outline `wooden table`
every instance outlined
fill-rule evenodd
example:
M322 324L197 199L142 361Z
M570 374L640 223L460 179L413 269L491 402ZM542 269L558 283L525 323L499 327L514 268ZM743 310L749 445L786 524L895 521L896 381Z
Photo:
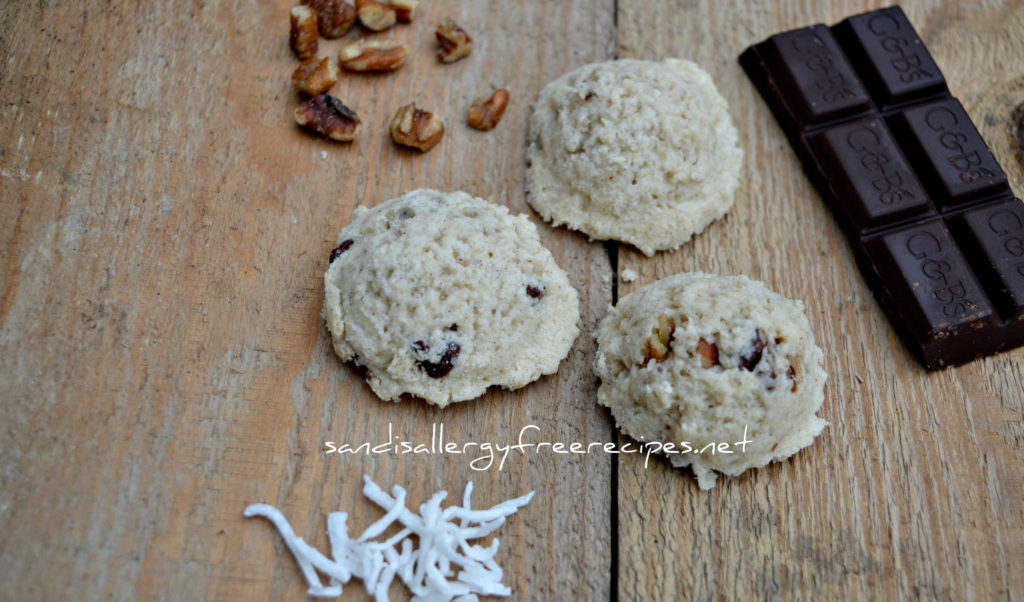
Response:
M344 75L334 91L361 114L366 129L354 145L325 142L298 131L290 115L299 98L288 81L296 62L287 45L289 2L5 2L0 11L0 437L0 599L306 599L299 571L270 525L241 518L245 505L260 501L281 507L299 534L326 551L325 515L346 509L356 533L381 515L359 492L363 473L386 487L402 483L416 505L441 488L456 496L473 479L478 507L536 490L535 500L499 530L501 562L517 599L1014 599L1024 596L1024 350L936 373L926 372L909 356L863 283L843 237L735 58L744 47L777 31L815 22L833 23L876 2L542 1L505 3L425 0L421 18L392 32L414 48L409 64L389 76ZM735 209L679 251L648 259L631 249L540 224L540 235L581 293L582 333L558 374L515 392L497 391L441 411L420 403L382 404L352 369L335 359L319 313L326 256L357 203L373 205L416 187L465 190L532 215L524 199L524 150L529 104L545 83L575 66L616 57L661 58L689 57L709 70L729 103L746 156ZM429 441L431 425L443 425L450 440L511 444L526 425L537 425L536 440L622 442L607 411L596 406L592 331L615 298L659 277L690 270L749 275L805 302L830 375L822 414L831 424L814 444L791 459L700 492L690 474L637 456L513 454L502 469L473 470L467 456L325 454L326 442L386 442L389 425L397 438ZM1024 79L1024 1L980 5L909 0L904 7L1021 194ZM384 133L393 110L410 100L440 113L449 127L441 146L423 155L394 147ZM476 49L468 60L443 66L434 59L433 24L449 14L476 36ZM463 123L469 102L492 86L509 86L514 96L505 119L493 132L476 132ZM632 284L617 278L625 267L641 274ZM365 598L354 582L344 599Z

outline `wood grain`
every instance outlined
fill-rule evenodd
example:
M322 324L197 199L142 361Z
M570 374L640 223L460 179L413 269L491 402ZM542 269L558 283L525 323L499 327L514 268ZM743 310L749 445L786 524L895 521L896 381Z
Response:
M619 466L619 596L623 599L1010 599L1024 594L1024 581L1017 567L1024 552L1024 524L1021 419L1024 414L1021 350L938 373L924 372L902 346L859 275L845 240L807 179L772 116L735 61L742 49L779 31L820 22L830 23L883 4L858 2L804 3L674 2L657 8L643 1L620 0L618 18L619 56L651 58L678 56L694 60L709 70L730 106L747 159L733 212L679 251L647 259L631 249L622 249L618 266L639 272L638 281L620 286L620 296L665 275L693 270L754 276L787 296L804 299L830 375L821 415L831 423L815 444L790 460L721 484L706 493L663 462L645 470L641 459L623 457ZM1013 111L1024 99L1024 3L1006 3L990 9L947 2L904 2L904 8L1010 176L1015 192L1024 191L1024 178L1013 139Z
M511 457L505 469L472 470L468 458L390 455L345 457L324 454L325 442L386 443L390 424L396 438L430 441L431 424L444 425L449 441L508 444L529 423L549 440L611 440L612 424L593 404L592 337L582 335L559 373L518 392L491 392L478 401L439 411L422 403L384 404L332 352L320 316L323 270L337 234L357 204L374 205L417 186L464 190L527 213L522 187L527 104L544 83L571 67L611 57L612 3L534 3L513 12L488 10L489 2L425 2L418 21L390 32L411 44L414 54L400 71L385 76L345 74L334 91L364 119L364 135L352 146L322 141L297 130L290 115L299 98L288 80L297 63L287 46L289 2L226 2L174 3L6 3L2 10L3 122L0 307L3 419L0 470L0 581L9 599L58 599L72 595L94 599L306 599L304 585L291 557L268 524L241 518L245 505L262 500L282 508L299 534L326 550L325 517L332 510L349 510L351 529L360 530L381 515L360 493L363 473L385 487L402 483L416 505L441 488L458 500L466 480L475 480L475 506L483 507L536 489L536 499L498 532L508 586L547 597L608 597L611 482L609 458ZM582 331L589 332L611 302L610 265L604 249L574 234L541 227L541 236L581 293ZM449 129L441 146L424 155L393 146L385 128L396 108L411 101L441 114ZM515 94L503 122L491 133L476 132L464 124L469 103L492 86L508 86ZM451 66L435 59L434 23L450 15L477 37L474 55ZM342 40L322 44L321 55L337 52ZM364 599L360 584L354 584L344 598Z
M735 61L740 50L774 32L873 8L876 2L532 1L500 6L486 1L426 0L420 20L390 32L413 46L409 64L390 75L345 75L334 90L364 121L363 136L351 146L321 141L294 128L291 112L300 98L287 81L297 62L286 45L290 2L219 0L160 3L89 0L74 3L42 1L0 4L0 530L0 599L307 599L298 569L270 526L241 518L245 505L262 500L282 508L298 533L325 550L324 520L329 511L348 510L353 531L381 516L358 492L363 473L385 486L403 484L416 504L440 488L456 496L473 479L477 507L537 489L536 499L500 529L500 558L517 599L1014 599L1024 595L1019 563L1024 554L1024 350L939 373L926 373L908 356L861 280L840 232L802 173L780 130ZM608 414L596 406L592 330L612 301L613 272L606 247L578 234L541 225L524 201L523 160L529 104L545 83L575 66L615 57L689 57L710 71L730 105L747 158L736 209L677 252L646 258L627 247L608 246L617 263L641 274L618 293L685 269L749 275L805 302L830 373L822 415L832 423L816 443L792 459L700 492L688 473L626 457L511 456L503 469L474 470L465 456L325 455L325 442L379 443L389 436L428 441L432 424L443 424L450 441L508 444L530 423L544 440L602 442L617 438ZM533 216L545 243L581 292L582 334L558 373L517 392L498 392L440 411L419 403L381 404L352 369L334 358L319 314L326 255L357 204L372 205L422 186L469 191ZM1021 194L1024 170L1016 125L1024 95L1024 3L906 2L906 10ZM441 114L449 130L440 146L423 155L393 146L384 133L393 111L410 100ZM476 37L473 56L449 66L435 61L433 23L450 15ZM487 134L465 126L465 109L492 86L508 86L514 95L503 122ZM322 43L321 55L336 53L342 40ZM365 599L358 583L342 598Z

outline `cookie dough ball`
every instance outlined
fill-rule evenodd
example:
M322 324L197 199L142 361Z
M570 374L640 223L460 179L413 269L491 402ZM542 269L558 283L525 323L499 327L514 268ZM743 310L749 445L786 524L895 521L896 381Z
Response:
M811 443L827 423L815 414L822 404L825 379L822 351L816 346L801 302L790 300L743 276L725 277L695 273L677 275L649 284L623 298L598 327L596 370L602 381L597 395L600 403L610 408L621 430L641 442L674 443L676 451L663 450L675 466L691 466L702 489L713 488L717 472L732 476L788 457Z
M535 227L525 215L513 215L505 208L460 192L443 193L433 190L417 190L369 209L357 208L350 224L341 231L325 276L324 314L337 356L365 367L370 388L383 399L396 401L407 393L440 406L477 397L493 384L514 390L556 370L578 334L578 296L567 277L540 242Z
M670 58L661 62L622 60L587 65L552 81L539 93L530 122L530 142L527 152L527 201L547 220L581 231L595 239L612 239L630 243L649 256L657 250L675 249L731 209L743 156L725 103L708 74L692 62Z

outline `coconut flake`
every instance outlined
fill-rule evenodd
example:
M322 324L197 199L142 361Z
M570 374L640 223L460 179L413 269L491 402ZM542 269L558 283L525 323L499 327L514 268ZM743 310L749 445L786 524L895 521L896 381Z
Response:
M313 567L313 562L304 552L302 547L305 543L302 538L298 538L294 533L287 520L281 512L274 507L264 504L254 504L246 508L244 512L245 517L261 516L271 521L284 539L287 546L295 558L309 586L308 595L316 597L336 597L341 595L341 587L324 587Z
M388 601L388 590L395 579L400 580L413 594L413 600L434 601L476 602L478 595L510 596L512 590L501 583L503 572L494 560L500 542L495 537L487 547L470 544L469 540L482 538L499 528L507 518L532 499L534 492L498 504L487 510L473 510L471 504L472 482L467 482L461 506L440 507L448 492L440 490L418 508L419 515L406 507L406 490L394 485L391 496L364 475L363 494L386 512L384 516L369 526L358 539L348 538L347 513L333 512L327 516L327 532L333 559L328 558L296 535L283 515L276 509L263 503L246 507L245 517L262 516L273 523L296 560L309 586L308 595L320 597L337 597L352 577L361 578L368 594L378 601ZM404 527L383 542L373 540L397 522ZM317 571L329 578L329 585L323 586Z
M399 516L405 509L404 503L406 494L405 490L401 487L395 486L393 490L395 497L392 508L383 517L367 528L357 541L362 542L379 535L385 531Z

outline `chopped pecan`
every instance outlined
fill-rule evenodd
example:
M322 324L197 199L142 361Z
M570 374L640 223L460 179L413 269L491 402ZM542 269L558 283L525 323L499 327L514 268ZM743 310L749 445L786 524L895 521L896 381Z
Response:
M355 0L357 15L363 26L373 31L382 31L391 27L396 23L396 11L390 6L377 0Z
M398 144L415 148L425 152L440 142L445 130L443 123L437 115L417 108L414 102L400 108L390 123L390 132L393 140Z
M391 0L391 6L395 11L397 20L403 22L411 22L419 5L421 0Z
M350 0L306 0L305 4L309 5L317 14L319 31L325 38L336 38L342 36L350 29L356 18L356 7Z
M695 352L700 359L703 368L710 368L719 364L719 351L717 346L713 343L708 342L705 338L701 337L696 345Z
M338 67L330 58L326 57L318 61L317 57L310 57L301 64L292 75L292 82L295 87L311 96L315 96L326 92L336 83L339 73Z
M293 51L299 59L306 59L316 54L318 47L317 15L310 7L302 5L298 5L291 8L290 15L290 45Z
M435 34L440 46L438 56L442 62L451 63L469 55L473 47L472 39L467 32L451 19L444 19L438 25Z
M389 71L397 69L404 64L409 55L410 49L405 43L392 39L375 39L367 38L343 46L339 52L339 61L343 68L354 71Z
M650 361L661 362L665 360L671 351L672 336L675 330L675 319L664 315L658 315L658 323L652 331L652 336L647 340L646 347L644 351L644 359L641 365L646 367Z
M492 129L499 122L505 111L510 95L508 90L502 89L494 91L490 98L482 97L477 99L471 106L468 113L468 124L475 129L486 131Z
M298 125L315 132L327 138L338 141L350 141L356 138L361 131L361 122L356 113L343 104L339 99L328 94L320 94L300 105L295 111L295 120Z

